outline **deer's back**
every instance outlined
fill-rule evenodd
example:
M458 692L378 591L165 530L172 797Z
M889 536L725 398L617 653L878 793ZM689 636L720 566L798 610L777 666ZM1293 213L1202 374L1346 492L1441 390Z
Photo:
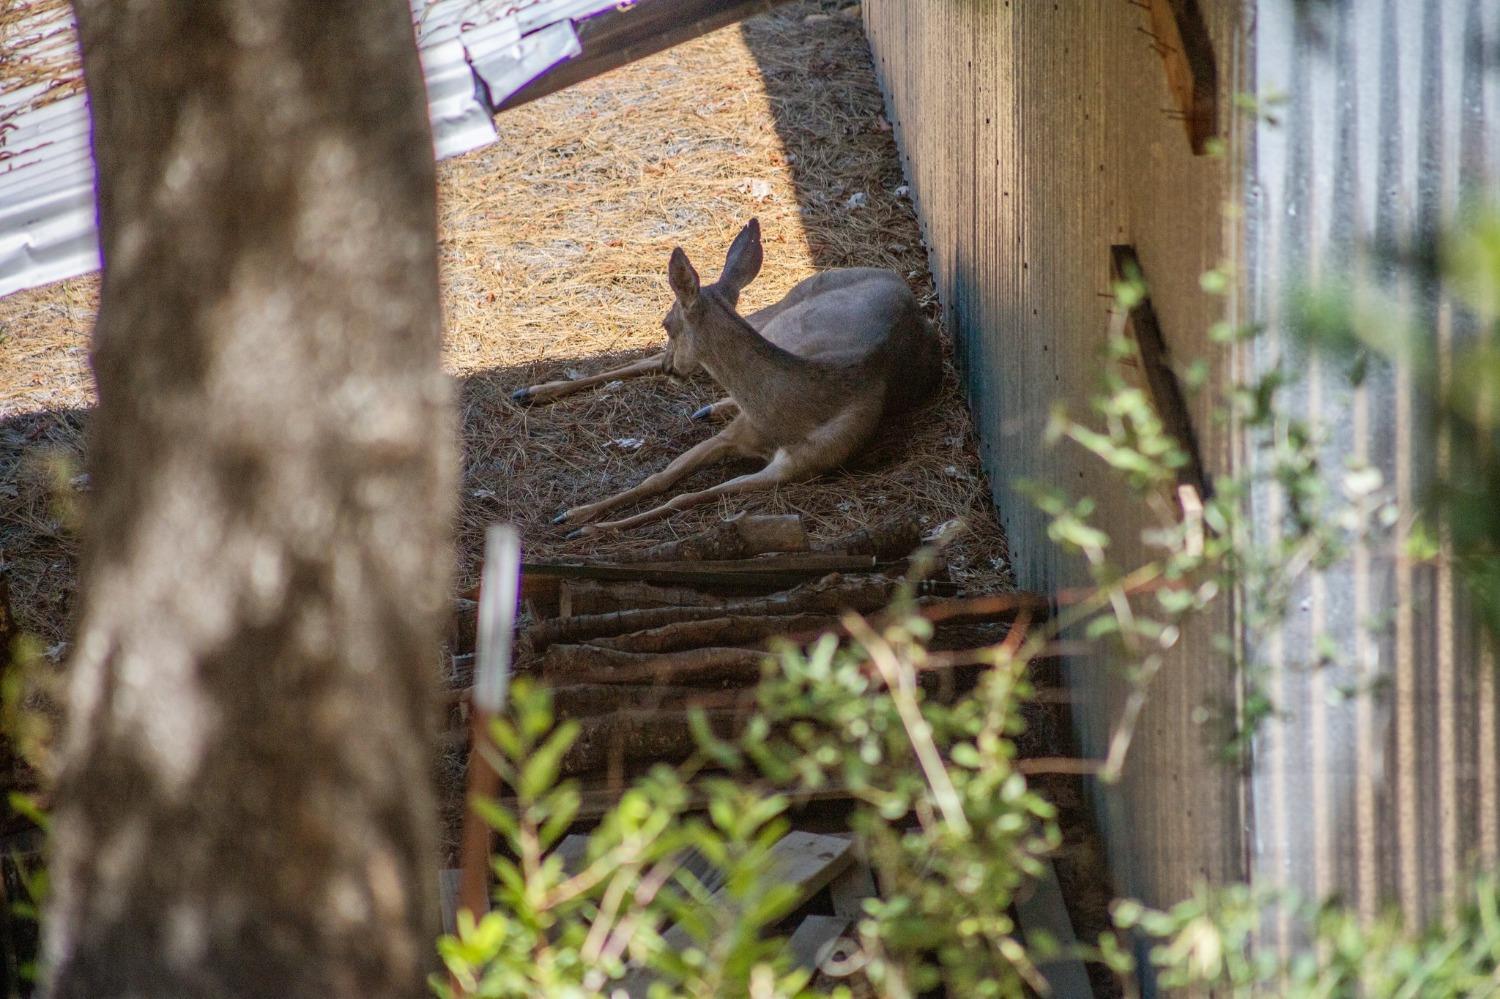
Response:
M746 318L766 339L797 356L846 369L866 391L884 390L886 412L900 412L919 404L933 393L941 379L941 354L939 344L905 281L895 272L871 268L846 268L822 272L799 283L783 300Z

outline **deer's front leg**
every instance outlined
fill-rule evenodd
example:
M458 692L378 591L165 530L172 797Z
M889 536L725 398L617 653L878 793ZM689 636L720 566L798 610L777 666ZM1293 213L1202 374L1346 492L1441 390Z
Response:
M547 402L570 395L599 384L651 374L662 374L665 355L663 351L622 367L590 376L573 379L564 379L519 389L512 393L512 399L520 403L532 403Z
M731 418L739 414L739 407L730 396L704 406L694 412L689 419L696 421L717 421Z
M634 487L599 501L570 509L558 515L552 523L578 523L588 521L610 509L642 497L658 494L693 471L712 463L729 457L754 455L759 451L752 447L747 437L747 426L737 420L718 434L696 445L676 458L662 470L649 476Z
M626 518L582 527L569 536L586 536L617 530L629 529L668 517L673 514L733 493L767 489L782 483L809 477L821 469L797 461L784 450L778 450L767 465L758 471L737 477L700 491L681 494L654 508Z

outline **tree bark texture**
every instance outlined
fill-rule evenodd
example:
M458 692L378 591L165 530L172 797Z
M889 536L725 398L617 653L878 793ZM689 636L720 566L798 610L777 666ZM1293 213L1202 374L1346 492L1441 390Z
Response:
M47 990L57 996L415 996L424 993L436 924L431 685L447 589L456 461L449 386L441 371L432 148L409 11L403 0L205 0L189 4L76 0L98 167L103 280L93 355L99 402L91 421L92 506L85 522L80 624L70 668L67 724L55 797L54 888L46 925Z

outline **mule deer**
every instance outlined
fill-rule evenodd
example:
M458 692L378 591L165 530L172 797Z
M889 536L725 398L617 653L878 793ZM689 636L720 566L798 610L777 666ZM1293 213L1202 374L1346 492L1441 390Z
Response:
M752 219L732 242L720 280L705 287L680 246L671 255L667 277L676 298L663 323L670 339L665 351L627 367L589 379L539 386L517 396L544 399L567 393L552 389L658 371L685 376L705 369L730 395L694 414L696 418L733 415L727 426L629 490L561 513L553 523L585 523L618 506L660 493L699 467L731 457L766 458L765 467L697 492L679 494L665 503L629 517L580 527L570 537L639 526L726 495L808 478L841 465L868 444L883 417L915 408L932 394L942 378L940 346L906 283L896 273L867 267L830 270L804 280L779 302L744 318L735 311L740 291L759 273L763 258L758 221Z

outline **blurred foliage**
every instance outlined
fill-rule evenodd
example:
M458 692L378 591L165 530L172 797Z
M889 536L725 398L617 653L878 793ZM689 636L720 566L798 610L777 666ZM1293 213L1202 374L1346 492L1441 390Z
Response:
M916 996L942 984L955 996L1018 996L1026 985L1045 987L1018 936L1010 911L1017 890L1059 840L1053 808L1029 788L1014 762L1027 656L1005 645L984 651L985 672L973 691L945 704L925 695L918 676L935 665L924 645L931 626L915 615L899 613L879 629L856 617L845 619L854 641L845 647L829 636L805 652L788 647L767 664L754 712L739 738L716 739L700 716L693 721L703 752L676 770L661 765L632 787L589 836L586 854L570 870L556 848L579 806L575 783L558 780L558 762L577 733L572 723L554 725L548 693L521 680L515 685L510 718L495 722L486 754L514 793L514 808L487 801L475 803L505 845L494 861L497 908L477 921L462 915L458 933L438 944L444 961L465 994L486 996L607 996L631 964L652 976L652 996L810 996L811 971L793 968L783 940L770 931L797 900L769 867L772 845L788 828L784 813L797 794L839 784L855 802L848 823L883 888L882 898L868 900L856 930L860 953L846 968L892 999ZM718 871L725 888L716 897L683 861L693 850ZM672 924L687 932L687 946L667 946L662 931ZM724 776L696 776L711 762ZM448 996L448 982L433 980L436 993ZM690 786L703 797L690 810Z
M1334 903L1300 904L1282 894L1237 886L1214 890L1200 889L1194 896L1163 912L1131 902L1116 903L1113 916L1121 930L1134 930L1155 941L1149 957L1163 987L1173 989L1212 988L1215 995L1242 997L1274 995L1288 999L1325 999L1356 996L1365 999L1476 997L1495 995L1500 989L1500 887L1493 876L1482 877L1463 887L1443 917L1424 927L1412 927L1394 910L1365 924L1351 910ZM1290 958L1280 960L1270 948L1255 946L1267 913L1274 907L1285 914L1304 943ZM1120 953L1112 940L1107 944L1112 953Z
M1328 468L1326 443L1318 428L1297 416L1285 400L1294 376L1283 360L1232 386L1213 410L1214 421L1230 424L1260 459L1237 473L1216 477L1206 491L1182 477L1189 460L1185 443L1167 431L1143 382L1128 325L1130 311L1148 295L1140 274L1130 274L1115 285L1115 308L1102 359L1099 389L1084 416L1075 417L1059 403L1049 426L1049 440L1070 442L1092 453L1119 476L1146 515L1135 544L1122 546L1098 522L1097 503L1030 482L1022 486L1051 518L1049 535L1062 551L1081 557L1101 599L1080 603L1079 623L1065 622L1119 670L1131 689L1102 776L1107 780L1118 777L1150 686L1182 635L1184 622L1235 596L1234 631L1215 635L1214 644L1242 679L1242 696L1222 704L1200 706L1199 720L1209 724L1224 757L1239 760L1263 722L1279 713L1271 692L1282 671L1327 669L1352 653L1326 641L1312 640L1306 649L1267 659L1268 642L1242 643L1237 634L1269 636L1287 619L1292 600L1309 572L1325 570L1343 561L1358 544L1385 544L1400 515L1392 491L1375 467L1349 454L1338 468ZM1209 330L1209 340L1228 349L1260 337L1262 329L1219 323ZM1228 294L1234 274L1221 267L1202 276L1201 287L1212 295ZM1251 500L1281 513L1273 531L1259 529L1250 510ZM1177 373L1188 390L1207 381L1207 363L1201 360Z
M692 996L803 996L808 973L788 968L779 943L764 932L788 913L793 890L767 877L772 845L787 831L785 797L738 787L724 778L700 782L708 797L706 814L688 814L689 790L684 774L661 765L634 785L588 836L586 849L571 870L558 849L580 807L577 782L559 779L561 760L579 732L576 722L555 723L550 692L521 678L512 686L510 715L490 724L491 742L478 748L514 793L514 807L479 799L471 804L498 834L504 847L492 860L496 908L476 920L465 910L458 914L458 934L440 939L439 952L462 995L489 997L605 997L631 961L653 973L652 995ZM710 905L713 894L683 861L696 850L723 875L723 894ZM669 924L683 928L690 941L687 947L670 947L662 933ZM448 980L435 976L432 985L439 997L452 995Z
M1391 261L1417 277L1420 295L1430 296L1443 286L1459 300L1448 322L1453 332L1449 343L1440 342L1439 330L1417 323L1386 288L1332 283L1306 287L1297 295L1292 328L1310 348L1347 361L1357 382L1374 362L1393 366L1409 378L1419 401L1415 431L1436 455L1407 543L1407 556L1420 560L1449 559L1471 595L1478 616L1492 633L1500 634L1500 481L1500 283L1500 205L1474 206L1438 247Z

